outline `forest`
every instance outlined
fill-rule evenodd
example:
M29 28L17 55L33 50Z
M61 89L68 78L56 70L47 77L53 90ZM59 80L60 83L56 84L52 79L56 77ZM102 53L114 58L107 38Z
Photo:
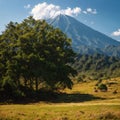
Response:
M109 56L108 56L101 54L96 53L92 55L84 54L80 54L76 57L74 62L75 63L71 64L71 66L78 71L78 81L81 80L81 81L88 80L93 80L106 79L118 77L120 76L120 59L119 57Z

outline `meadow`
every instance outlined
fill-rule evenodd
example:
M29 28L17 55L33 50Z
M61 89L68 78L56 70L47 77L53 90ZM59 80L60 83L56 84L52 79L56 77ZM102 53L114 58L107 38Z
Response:
M114 78L109 80L104 80L103 82L107 84L108 88L108 91L106 92L97 91L97 92L94 91L95 85L97 81L90 81L79 83L77 83L74 85L72 90L66 89L64 91L60 91L63 92L54 100L52 102L48 101L38 101L33 103L29 103L13 104L14 103L9 104L1 103L0 108L0 120L120 120L120 78ZM115 89L118 92L114 93Z

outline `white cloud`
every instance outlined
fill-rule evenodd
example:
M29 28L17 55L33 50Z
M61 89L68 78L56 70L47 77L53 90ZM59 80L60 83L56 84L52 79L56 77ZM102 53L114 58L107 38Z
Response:
M35 19L42 19L53 18L60 14L63 14L71 16L76 16L82 12L80 11L82 11L80 7L76 7L72 9L72 8L69 7L65 9L61 9L61 7L53 4L48 4L45 2L41 3L40 3L34 6L34 7L30 13Z
M92 9L91 8L87 8L87 12L92 12Z
M32 6L29 4L24 6L25 9L28 9Z
M118 29L118 30L113 32L112 35L113 36L120 36L120 29Z
M83 11L84 14L87 14L87 11Z
M87 13L92 14L97 14L97 10L96 9L88 8L87 7L86 11L83 11L84 14L89 14Z
M62 14L72 16L76 16L80 14L80 13L87 14L97 14L97 10L96 9L88 8L85 10L83 10L79 7L72 8L68 7L66 9L62 9L60 6L52 4L49 4L45 2L41 3L40 3L34 6L30 13L33 17L33 18L38 19L44 19L53 18L60 14ZM29 6L26 6L26 8L29 8Z

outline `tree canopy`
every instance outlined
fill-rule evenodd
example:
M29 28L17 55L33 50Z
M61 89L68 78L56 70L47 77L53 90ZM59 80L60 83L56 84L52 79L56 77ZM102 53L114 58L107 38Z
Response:
M54 28L46 23L44 20L36 20L31 17L25 19L20 23L11 22L6 26L6 30L0 35L0 88L5 88L6 85L11 86L14 88L17 88L22 85L23 86L29 87L29 88L38 90L41 83L53 90L59 88L67 88L65 87L72 88L73 83L70 78L71 74L73 77L76 73L76 71L72 68L70 67L68 63L73 62L75 54L72 49L71 46L71 41L63 32L56 28Z

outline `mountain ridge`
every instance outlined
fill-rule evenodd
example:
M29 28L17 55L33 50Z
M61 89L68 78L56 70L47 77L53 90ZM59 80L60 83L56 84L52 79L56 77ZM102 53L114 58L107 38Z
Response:
M67 34L68 37L72 39L72 46L74 50L78 53L82 51L84 51L84 50L83 47L87 49L89 49L94 52L100 53L103 54L108 54L105 51L108 46L113 46L113 48L120 46L120 42L111 38L104 34L95 30L84 24L74 18L70 16L60 14L56 17L52 19L47 20L47 22L56 28L58 28L62 30L65 34ZM118 50L117 52L119 53L119 57L120 56L120 52ZM87 54L91 51L88 50L89 52L86 52L86 53ZM85 53L85 52L82 52L84 53Z

